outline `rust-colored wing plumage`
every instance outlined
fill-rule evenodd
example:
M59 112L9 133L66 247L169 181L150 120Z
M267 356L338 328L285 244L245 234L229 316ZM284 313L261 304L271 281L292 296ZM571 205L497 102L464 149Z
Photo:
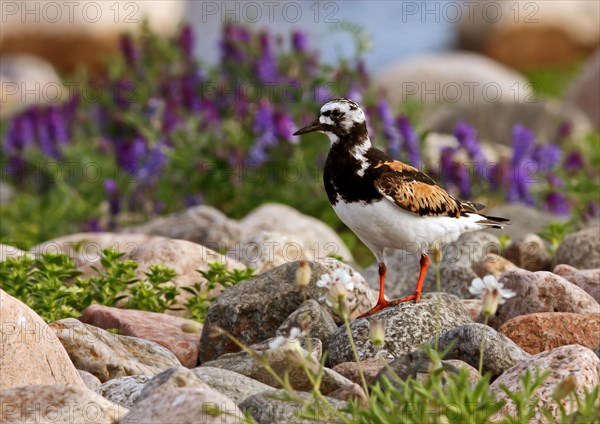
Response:
M457 199L436 184L434 180L414 167L404 164L398 161L384 161L375 167L381 172L375 180L375 187L381 194L405 210L420 216L448 216L457 218L469 212L475 213L483 206Z

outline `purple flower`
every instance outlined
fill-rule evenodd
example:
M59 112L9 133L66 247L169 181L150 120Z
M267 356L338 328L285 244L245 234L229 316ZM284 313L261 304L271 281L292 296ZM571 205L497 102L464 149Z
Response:
M547 210L557 215L568 215L571 210L568 200L564 194L559 192L550 192L545 198L545 205Z
M104 181L104 187L107 194L108 195L110 216L115 216L119 214L121 209L120 202L120 195L117 183L112 179L108 179Z
M9 155L20 153L26 148L33 145L35 142L34 125L31 112L28 111L13 118L10 122L9 128L6 137L3 141L3 151Z
M574 173L582 169L584 162L581 153L574 151L569 154L564 163L564 169L570 173Z
M254 118L253 132L259 137L257 139L249 151L246 159L246 163L255 166L259 166L268 160L268 155L267 150L277 144L277 131L275 121L275 113L272 107L268 101L263 100L259 104L259 108Z
M140 162L146 151L146 140L142 137L136 137L132 139L117 136L114 140L114 145L117 162L120 167L131 174L136 174Z
M381 100L377 105L377 110L382 122L383 133L388 142L388 150L393 158L399 158L400 150L400 137L398 131L394 125L394 121L393 116L387 101Z
M297 30L292 33L292 44L294 51L299 53L303 53L307 51L308 45L308 37L307 33L302 31Z
M475 128L465 122L460 121L456 125L454 131L454 135L458 141L460 146L466 150L470 158L474 161L476 169L480 178L486 178L485 171L487 165L487 161L484 156L479 142L477 138L477 133Z
M361 103L363 99L362 93L354 86L353 85L347 93L346 93L344 97L348 99L352 100L356 102Z
M246 56L243 51L243 44L247 44L250 39L250 34L247 29L242 26L229 23L225 23L223 30L223 38L220 43L221 51L221 59L222 63L232 62L236 67L238 63L243 63Z
M32 109L35 128L37 133L37 141L42 152L49 157L60 161L62 157L55 140L51 134L48 116L47 112L38 107Z
M193 57L194 43L194 35L193 28L188 24L183 26L179 35L179 44L182 51L186 59L186 60L190 61Z
M157 145L153 147L147 155L136 176L140 181L142 185L148 185L158 180L161 171L168 161L168 158L164 151L164 143L157 143Z
M522 162L513 167L510 174L509 188L506 197L509 202L522 202L529 205L535 205L535 200L529 188L538 181L532 176L537 166L533 161L529 161L525 162Z
M587 209L583 213L583 217L586 221L590 221L593 219L595 219L600 216L600 205L599 203L595 201L591 201L588 205Z
M512 163L515 165L531 157L535 144L535 138L530 130L522 124L518 124L513 127L513 154Z
M533 160L536 161L539 167L539 171L544 172L549 171L555 168L559 163L562 156L562 150L558 145L554 144L544 144L546 145L537 146L534 150L532 156Z
M420 152L419 140L407 117L405 116L401 116L397 119L397 123L399 130L400 134L403 140L403 148L407 153L408 157L408 161L416 167L420 167L422 159Z
M121 52L126 61L130 65L134 65L137 61L138 56L138 52L133 42L132 36L129 34L123 34L119 40L119 44Z
M69 140L68 127L65 119L62 112L59 108L55 106L51 106L48 111L48 121L50 132L56 143L61 144L66 144Z
M267 32L263 32L260 34L261 54L256 64L256 72L261 82L268 83L276 82L279 77L277 66L273 52L272 52L270 36Z
M299 140L298 137L293 137L292 135L296 129L296 125L292 118L288 113L285 112L275 113L275 124L277 136L282 139L292 144L297 144Z
M327 88L321 85L319 85L315 87L314 94L314 101L319 104L321 104L331 100L334 98L334 94L331 90L330 88Z

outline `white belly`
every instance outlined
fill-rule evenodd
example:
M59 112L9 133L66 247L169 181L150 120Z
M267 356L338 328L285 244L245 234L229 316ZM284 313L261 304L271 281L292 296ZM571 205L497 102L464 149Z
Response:
M386 199L371 204L359 203L346 203L339 201L333 208L341 220L371 249L386 247L414 252L425 252L434 243L446 244L455 241L464 232L479 230L485 227L475 222L485 218L473 213L468 217L453 218L444 216L436 217L421 217L406 211Z

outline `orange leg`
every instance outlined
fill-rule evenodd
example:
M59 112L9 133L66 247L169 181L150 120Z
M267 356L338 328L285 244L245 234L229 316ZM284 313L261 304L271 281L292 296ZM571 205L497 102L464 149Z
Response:
M373 315L377 312L390 306L396 305L400 303L413 300L416 302L420 301L422 287L430 261L429 257L425 254L422 254L420 262L420 271L418 280L415 291L412 295L391 301L384 300L384 290L386 271L386 266L382 261L379 265L380 286L379 297L376 305L372 309L365 313L361 314L358 318L362 318Z

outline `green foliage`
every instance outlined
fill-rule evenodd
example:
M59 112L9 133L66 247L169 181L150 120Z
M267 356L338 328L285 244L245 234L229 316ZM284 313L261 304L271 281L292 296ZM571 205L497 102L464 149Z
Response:
M94 303L110 306L115 306L123 301L127 307L156 312L162 312L173 307L178 288L166 284L176 275L172 269L162 266L151 266L144 280L139 280L134 276L138 266L137 262L123 259L124 254L106 248L102 253L100 260L101 267L94 268L96 274L83 279L71 259L67 255L50 253L34 259L28 256L17 258L10 258L0 263L0 287L8 293L24 302L49 323L66 317L78 317L85 308Z
M555 222L550 224L541 230L539 234L540 237L550 243L550 248L553 253L556 250L566 235L570 233L573 229L569 223Z
M197 270L206 279L206 283L198 282L189 287L181 288L192 295L186 302L186 307L189 318L204 323L209 307L216 298L209 293L218 287L227 288L254 277L254 270L251 268L228 270L224 264L219 262L208 263L208 270Z

